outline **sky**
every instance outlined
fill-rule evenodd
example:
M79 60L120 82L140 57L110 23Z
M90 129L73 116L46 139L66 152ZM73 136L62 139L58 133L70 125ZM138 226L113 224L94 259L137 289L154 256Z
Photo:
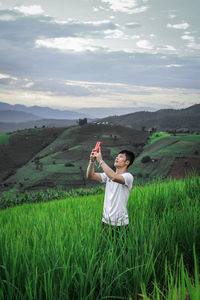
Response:
M74 109L92 107L129 107L134 108L147 107L152 109L169 108L181 109L200 102L200 20L199 16L200 6L200 0L170 0L166 1L152 0L0 0L0 102L6 102L10 104L38 105L62 109Z

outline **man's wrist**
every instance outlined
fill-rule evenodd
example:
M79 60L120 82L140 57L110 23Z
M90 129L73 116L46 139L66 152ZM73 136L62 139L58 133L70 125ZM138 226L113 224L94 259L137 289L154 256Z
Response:
M103 161L104 160L100 160L99 163L100 167L102 165Z

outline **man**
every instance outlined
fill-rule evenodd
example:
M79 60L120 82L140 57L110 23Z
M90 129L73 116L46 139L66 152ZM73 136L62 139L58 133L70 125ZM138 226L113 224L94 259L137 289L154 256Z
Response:
M105 226L111 225L111 228L116 228L121 229L123 225L127 230L129 222L127 208L127 204L130 192L133 182L133 176L129 173L127 173L127 168L134 162L135 156L133 152L126 150L121 150L115 159L114 165L116 169L116 173L106 164L102 158L101 150L100 148L98 154L93 150L90 155L90 161L87 170L87 178L101 182L106 184L103 212L102 224L105 228ZM103 173L96 173L94 170L94 162L97 161L103 170Z

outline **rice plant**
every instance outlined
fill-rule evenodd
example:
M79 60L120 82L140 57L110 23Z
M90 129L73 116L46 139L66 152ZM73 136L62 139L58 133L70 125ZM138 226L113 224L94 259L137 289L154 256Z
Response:
M103 205L103 193L92 195L77 195L50 202L43 202L31 204L25 204L0 211L0 299L79 299L83 300L104 299L200 299L199 277L200 229L200 178L195 176L181 181L158 182L142 187L135 187L130 196L128 207L130 222L129 232L115 232L113 237L109 230L105 231L102 227L101 221Z

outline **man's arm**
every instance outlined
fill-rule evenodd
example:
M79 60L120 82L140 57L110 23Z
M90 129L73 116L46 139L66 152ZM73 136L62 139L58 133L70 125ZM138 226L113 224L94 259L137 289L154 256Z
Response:
M99 162L103 170L108 177L113 181L121 184L125 184L125 181L123 176L115 173L103 160L99 160L101 161Z
M125 180L123 176L116 173L103 161L100 149L99 148L99 153L96 154L96 156L97 160L105 173L112 181L122 184L125 184Z
M94 168L94 164L96 157L94 157L93 153L92 155L93 151L90 156L90 159L86 174L86 178L94 180L101 182L102 181L101 176L99 173L95 173Z

